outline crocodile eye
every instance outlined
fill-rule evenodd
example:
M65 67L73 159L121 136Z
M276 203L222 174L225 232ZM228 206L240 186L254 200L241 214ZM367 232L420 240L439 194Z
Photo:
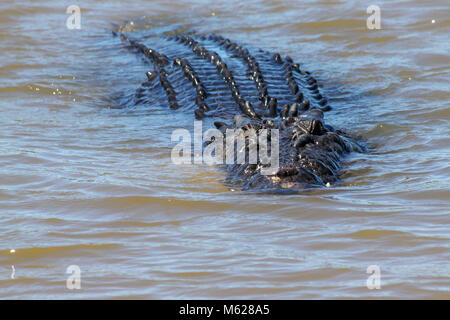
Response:
M320 135L326 132L322 121L321 120L312 118L313 119L304 119L297 122L298 127L305 133L308 133L314 135Z
M314 135L318 135L322 134L324 130L322 121L314 119L311 122L310 129L310 133Z

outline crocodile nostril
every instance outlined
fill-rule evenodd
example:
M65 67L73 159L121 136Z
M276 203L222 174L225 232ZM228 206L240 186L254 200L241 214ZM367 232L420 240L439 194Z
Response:
M293 176L297 174L298 173L298 169L293 167L282 167L281 169L280 167L276 174L279 177L284 177Z

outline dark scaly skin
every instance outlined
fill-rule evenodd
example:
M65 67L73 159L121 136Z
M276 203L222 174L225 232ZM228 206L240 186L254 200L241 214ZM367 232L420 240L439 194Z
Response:
M245 150L248 161L249 146L247 134L251 132L259 133L265 129L279 129L279 168L269 175L262 174L261 169L270 166L259 163L253 164L248 163L227 165L228 174L227 181L230 186L246 189L274 190L293 189L301 189L313 186L328 186L338 181L341 160L344 155L354 151L361 152L363 148L356 139L343 132L325 124L323 113L331 109L326 98L321 95L317 81L306 71L300 70L300 66L289 57L282 58L280 54L272 54L259 50L254 55L247 49L236 43L217 35L179 34L169 37L164 36L152 43L152 49L124 34L119 35L126 45L144 55L153 66L154 70L147 72L148 82L143 85L151 88L162 87L166 97L158 96L156 92L147 93L158 98L161 104L166 104L173 109L184 107L194 109L195 118L213 117L217 118L215 125L226 135L226 129L240 129L247 142ZM145 89L140 88L137 103L145 103ZM179 104L180 98L190 102L185 107Z

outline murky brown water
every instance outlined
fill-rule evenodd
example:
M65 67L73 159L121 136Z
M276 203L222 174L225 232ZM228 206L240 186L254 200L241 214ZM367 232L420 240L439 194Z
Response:
M274 299L331 298L450 298L450 243L449 222L450 191L449 146L450 12L447 1L380 1L382 31L366 29L367 1L229 1L208 3L204 1L82 1L82 30L67 30L65 9L72 1L48 1L1 1L0 11L0 298L270 298ZM366 137L375 147L371 154L352 154L346 161L342 184L297 195L261 195L229 191L222 182L224 171L208 166L176 166L170 162L170 134L174 128L193 125L192 115L150 108L117 109L124 94L134 94L146 70L141 61L125 51L108 30L111 24L144 15L160 28L184 25L202 32L214 31L246 44L288 54L301 62L320 80L335 109L325 115L330 123ZM81 290L66 289L67 266L78 265L81 270ZM381 270L381 290L371 290L366 287L368 265L378 265Z

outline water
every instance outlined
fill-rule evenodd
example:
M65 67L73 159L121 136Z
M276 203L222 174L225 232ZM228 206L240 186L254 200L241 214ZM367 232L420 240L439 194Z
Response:
M323 298L450 298L449 198L450 194L449 143L449 10L447 1L380 1L382 30L366 29L366 1L226 1L209 3L205 1L82 1L81 31L66 29L68 1L1 1L0 12L0 298L259 298L284 299ZM146 21L164 31L181 25L203 32L214 31L250 45L290 55L318 78L334 109L326 115L327 122L363 136L374 147L369 154L352 154L345 163L341 184L296 195L263 195L229 190L223 183L226 174L219 168L193 165L177 166L170 162L172 129L193 126L192 112L175 112L159 108L121 108L145 79L146 68L139 57L128 53L110 31L111 23L122 24L126 21ZM77 264L81 270L81 290L66 289L66 268ZM368 266L377 264L381 271L381 290L369 290L366 285Z

